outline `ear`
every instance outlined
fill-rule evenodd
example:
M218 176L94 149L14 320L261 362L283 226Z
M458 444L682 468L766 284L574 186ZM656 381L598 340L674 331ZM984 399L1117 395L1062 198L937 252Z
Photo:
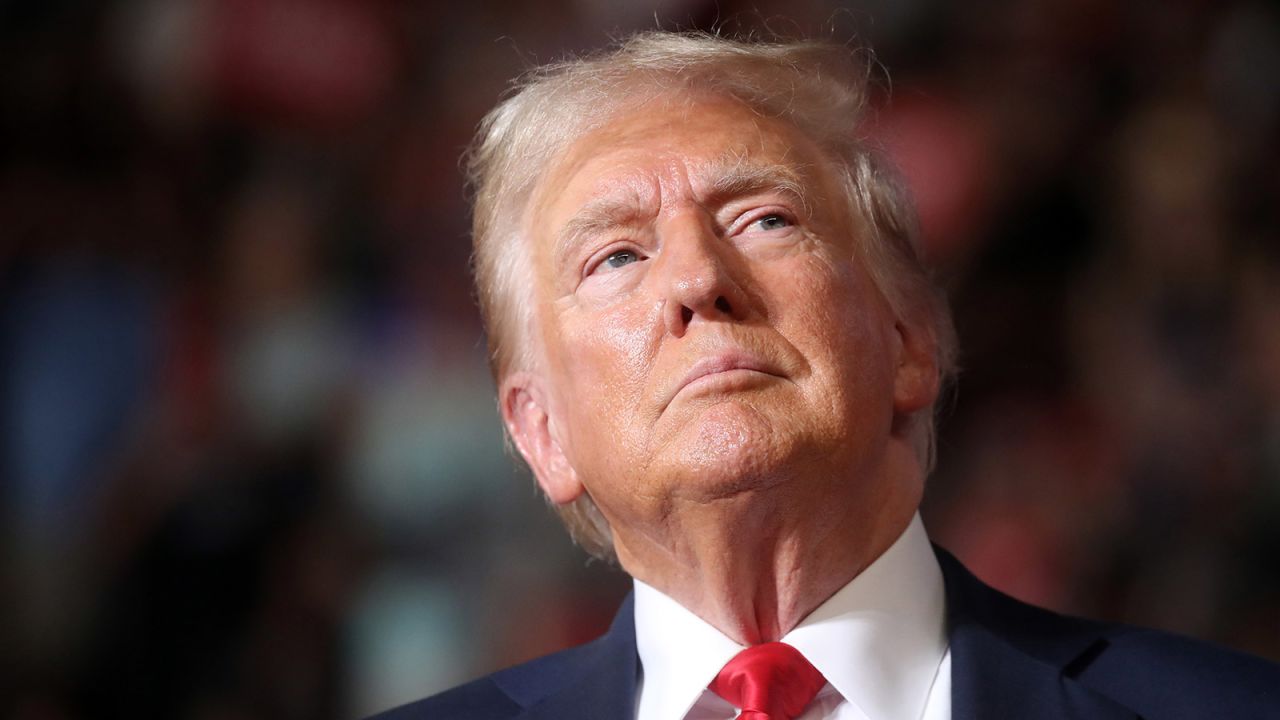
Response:
M894 409L899 416L907 416L931 405L937 398L940 387L940 380L937 353L937 343L932 330L923 324L911 324L900 319L895 322L894 330L897 336L898 355L894 384Z
M557 505L572 503L585 491L576 472L566 457L556 436L554 421L539 377L529 372L516 372L503 381L501 389L501 410L504 423L518 450L533 471L539 485L550 500Z

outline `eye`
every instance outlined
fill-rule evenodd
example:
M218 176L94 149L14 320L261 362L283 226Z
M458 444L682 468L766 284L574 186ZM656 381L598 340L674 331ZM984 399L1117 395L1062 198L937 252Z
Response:
M598 260L594 260L588 264L586 275L590 275L602 272L611 272L642 261L647 259L646 255L635 249L616 249L603 256Z
M636 252L629 250L620 250L612 253L605 258L602 264L610 268L616 269L639 261L641 258Z
M760 217L754 220L751 224L761 230L766 231L782 229L788 227L792 224L788 218L780 214L772 213Z

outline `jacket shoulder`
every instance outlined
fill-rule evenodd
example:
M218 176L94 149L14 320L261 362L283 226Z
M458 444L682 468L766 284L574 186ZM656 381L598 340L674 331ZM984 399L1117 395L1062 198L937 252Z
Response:
M492 676L486 676L427 698L398 707L373 716L367 720L420 720L435 719L448 720L452 718L474 720L505 720L516 716L522 708L508 697L494 682Z
M602 639L557 652L516 665L417 701L371 716L368 720L504 720L513 718L543 698L558 691L578 676L584 665L592 663Z
M1267 660L1173 633L1063 615L1016 600L980 582L946 551L936 549L946 582L952 646L974 627L990 633L1071 679L1150 720L1171 720L1213 717L1280 718L1280 665Z
M1127 705L1146 717L1159 718L1244 717L1280 718L1280 666L1275 663L1210 643L1167 632L1126 626L1111 626L1094 660L1081 668L1076 676L1077 680Z

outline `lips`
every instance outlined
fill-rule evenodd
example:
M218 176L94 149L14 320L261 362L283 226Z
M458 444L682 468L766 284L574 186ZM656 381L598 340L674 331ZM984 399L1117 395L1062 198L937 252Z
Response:
M692 365L689 370L676 385L664 406L669 405L672 400L689 386L704 379L722 374L740 370L757 372L782 378L780 371L773 365L749 353L742 351L725 351L701 358Z

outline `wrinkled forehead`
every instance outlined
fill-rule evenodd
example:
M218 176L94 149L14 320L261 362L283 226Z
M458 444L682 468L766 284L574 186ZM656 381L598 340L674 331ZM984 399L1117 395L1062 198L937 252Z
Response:
M681 94L659 97L621 111L575 141L552 163L532 195L525 229L536 241L558 232L561 226L583 211L598 216L617 208L619 212L632 208L656 208L663 194L683 193L702 203L720 195L766 188L786 191L803 199L827 193L829 184L821 171L822 157L816 145L785 120L758 114L737 100L725 97Z

